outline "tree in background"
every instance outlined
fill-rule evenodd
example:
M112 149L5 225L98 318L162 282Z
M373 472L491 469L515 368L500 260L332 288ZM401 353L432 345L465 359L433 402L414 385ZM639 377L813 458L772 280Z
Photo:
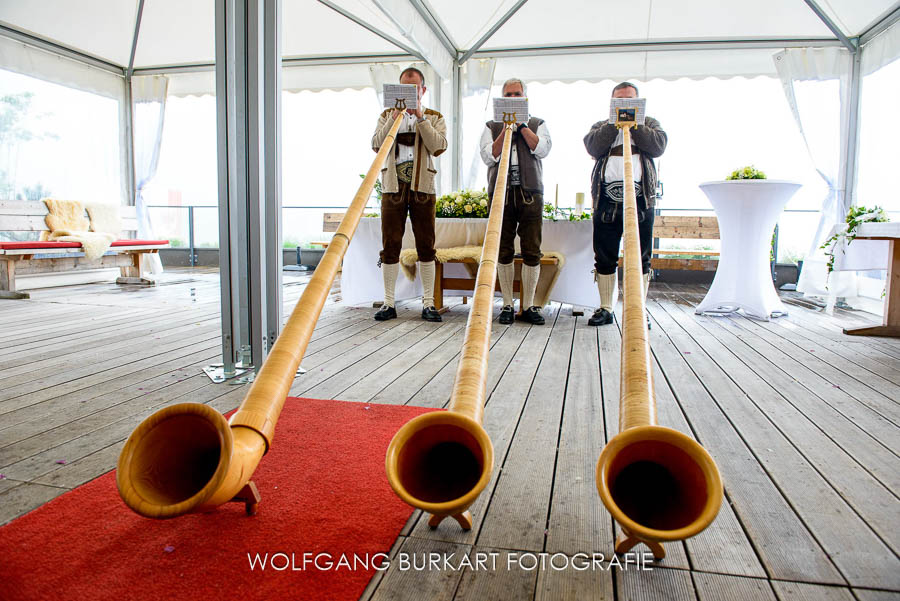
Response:
M20 145L34 140L47 139L57 139L55 135L47 132L37 133L31 130L26 123L30 120L38 120L46 116L33 114L32 106L33 92L24 92L0 97L0 198L5 199L16 198L16 172ZM34 194L46 194L50 192L38 183L31 187L24 187L20 196L31 200ZM44 197L40 195L36 200Z

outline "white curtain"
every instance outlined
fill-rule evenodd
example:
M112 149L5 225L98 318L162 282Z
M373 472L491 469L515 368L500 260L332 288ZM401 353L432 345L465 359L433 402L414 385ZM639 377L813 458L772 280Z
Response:
M850 196L845 189L845 173L842 167L847 161L845 141L849 134L848 108L850 100L850 74L852 57L845 48L800 48L781 51L774 56L775 66L782 83L787 100L815 168L828 187L828 194L823 200L816 232L805 258L797 287L798 291L810 296L834 296L857 297L856 273L835 271L829 277L826 266L827 258L820 247L831 233L833 226L843 222L849 208ZM839 136L816 136L815 144L810 142L811 132L824 131L835 127L835 115L815 114L808 110L802 114L797 98L798 83L813 81L823 82L837 80L840 102Z
M461 189L479 189L485 186L487 182L479 180L482 161L477 143L480 139L483 130L490 101L496 66L496 59L470 59L463 65L461 74L463 94L461 106L463 106L463 116L462 123L464 128L462 139L467 142L463 150L463 170L459 179ZM467 143L474 140L475 144ZM466 115L466 110L471 112Z
M153 239L154 235L149 213L143 197L143 190L153 178L157 169L163 130L168 81L165 76L141 76L132 78L133 130L136 195L135 199L138 224L138 237L142 239ZM154 274L162 273L163 269L158 254L150 254L149 269Z
M900 21L898 21L863 46L861 60L861 68L863 76L869 75L900 57Z

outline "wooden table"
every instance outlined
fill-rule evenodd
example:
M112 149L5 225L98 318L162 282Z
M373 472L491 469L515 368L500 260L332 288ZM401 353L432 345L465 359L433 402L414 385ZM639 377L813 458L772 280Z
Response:
M858 226L856 240L884 240L889 242L890 248L888 255L888 260L883 324L879 326L873 326L854 328L844 328L843 333L850 335L858 335L900 337L900 223L865 223Z

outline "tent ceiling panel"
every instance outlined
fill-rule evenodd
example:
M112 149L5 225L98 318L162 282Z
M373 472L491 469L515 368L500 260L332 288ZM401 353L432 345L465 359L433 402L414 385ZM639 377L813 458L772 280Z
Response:
M885 16L896 4L896 0L818 0L818 5L835 23L847 36L852 37L860 35L877 20Z
M428 0L427 4L440 22L444 25L449 36L458 46L459 51L471 48L478 39L514 5L517 0Z
M730 50L726 53L713 50L634 52L603 53L559 56L535 56L498 58L494 75L494 84L515 76L529 82L548 82L555 81L568 82L581 81L626 80L647 81L659 78L666 79L719 77L724 78L735 76L776 76L772 49L754 49L750 50Z
M0 21L49 41L55 42L125 67L129 60L138 4L138 0L80 0L76 3L69 0L43 0L39 2L24 2L20 0L0 0Z
M377 54L402 52L399 48L328 7L316 1L310 0L284 0L283 7L283 53L287 57L330 55ZM383 32L401 41L402 37L376 8L338 0L335 4L361 18Z
M209 0L147 0L144 5L140 31L135 58L135 68L176 64L213 63L215 58L215 4Z
M484 49L495 48L625 41L649 41L697 39L735 39L833 37L830 31L802 0L757 0L751 4L708 0L696 0L689 2L635 0L627 4L627 11L623 11L622 4L613 0L530 0L485 44ZM744 10L735 10L736 5Z

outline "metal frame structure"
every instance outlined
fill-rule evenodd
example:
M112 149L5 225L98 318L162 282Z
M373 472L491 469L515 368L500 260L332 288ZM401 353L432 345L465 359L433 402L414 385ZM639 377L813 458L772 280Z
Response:
M281 57L281 0L216 0L216 62L134 69L134 59L141 28L144 0L139 1L128 65L121 65L1 23L0 35L123 77L125 89L124 126L124 167L129 203L136 202L131 84L132 76L216 70L219 183L219 221L223 364L220 375L231 376L252 365L260 365L279 332L281 320L281 192L280 188L281 66L318 65L425 60L425 53L368 24L331 0L318 1L400 49L399 53ZM873 21L859 37L849 38L820 6L821 0L803 0L836 37L832 38L805 38L668 40L512 47L483 50L483 46L528 0L519 0L483 34L471 48L460 50L426 0L406 0L452 58L451 93L453 139L451 181L457 188L461 171L462 67L468 59L651 51L844 46L852 55L850 102L845 115L851 125L845 144L845 204L852 204L855 194L858 148L861 69L860 47L900 19L900 3Z

